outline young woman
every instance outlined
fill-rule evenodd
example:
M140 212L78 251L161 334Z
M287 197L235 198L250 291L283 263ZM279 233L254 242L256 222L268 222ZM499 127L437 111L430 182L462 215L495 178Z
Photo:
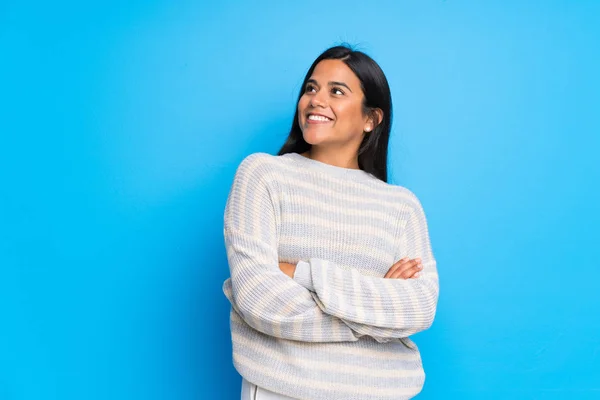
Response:
M225 208L224 235L231 276L222 287L232 306L230 320L234 367L242 376L242 399L303 399L307 400L392 399L410 399L421 391L425 377L419 350L409 336L430 327L435 317L439 289L436 262L432 253L425 214L417 197L407 188L387 183L387 154L392 114L391 97L386 77L378 65L367 55L344 46L336 46L325 51L315 60L304 79L289 137L277 155L254 153L246 157L237 168Z

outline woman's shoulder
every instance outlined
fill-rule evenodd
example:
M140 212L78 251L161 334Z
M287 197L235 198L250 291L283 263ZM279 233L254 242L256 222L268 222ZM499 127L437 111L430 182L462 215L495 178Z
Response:
M262 152L254 152L245 156L240 162L240 166L246 166L266 163L272 161L271 158L276 157L268 153Z
M271 154L263 152L255 152L249 154L242 159L237 168L236 174L247 173L266 173L272 171L274 166L277 161L277 157Z
M418 198L414 191L405 186L397 184L388 184L388 185L395 194L400 197L413 200L418 200Z
M409 206L408 207L413 209L418 210L422 209L422 205L419 196L412 190L405 186L397 184L391 184L387 184L393 196L396 198L398 203L405 207Z

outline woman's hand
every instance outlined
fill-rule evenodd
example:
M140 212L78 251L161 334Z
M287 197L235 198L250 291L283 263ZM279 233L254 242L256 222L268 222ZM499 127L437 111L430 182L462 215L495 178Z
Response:
M279 265L279 267L281 270L283 272L288 276L293 279L294 274L295 272L296 266L295 264L285 263L280 262Z
M399 279L406 279L417 278L419 277L419 273L422 269L421 259L417 258L412 260L406 257L397 262L389 269L384 278ZM293 279L296 267L295 264L280 262L279 267L282 272Z
M421 259L419 258L412 260L406 257L396 263L389 269L384 278L401 279L419 278L419 273L422 269Z

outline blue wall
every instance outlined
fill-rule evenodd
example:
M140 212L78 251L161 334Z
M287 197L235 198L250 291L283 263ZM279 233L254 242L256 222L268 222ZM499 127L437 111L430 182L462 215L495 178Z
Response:
M378 1L370 2L332 1L324 2L187 2L28 2L4 1L0 6L0 400L61 399L166 399L239 398L240 380L231 364L228 305L220 287L228 272L222 232L222 212L237 163L252 151L276 152L286 137L303 75L314 58L328 46L347 40L373 56L387 73L393 92L395 117L390 158L391 182L407 186L419 196L425 208L441 277L441 291L437 317L432 329L417 335L428 377L420 399L600 399L600 272L598 266L600 111L600 1Z

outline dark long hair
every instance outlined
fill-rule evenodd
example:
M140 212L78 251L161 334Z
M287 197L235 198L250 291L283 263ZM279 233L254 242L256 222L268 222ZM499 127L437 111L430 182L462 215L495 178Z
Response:
M304 79L298 98L297 105L304 92L307 81L312 75L316 66L320 61L328 59L337 59L343 61L354 73L359 79L364 96L363 107L363 112L366 116L373 108L380 108L383 112L383 119L370 133L366 133L358 151L358 160L359 168L373 175L383 181L387 183L387 163L388 147L392 118L392 104L389 84L381 68L371 57L360 51L354 50L348 45L344 44L327 49L313 62ZM277 155L281 155L292 152L301 153L308 151L313 146L305 141L298 120L298 111L297 106L289 135Z

